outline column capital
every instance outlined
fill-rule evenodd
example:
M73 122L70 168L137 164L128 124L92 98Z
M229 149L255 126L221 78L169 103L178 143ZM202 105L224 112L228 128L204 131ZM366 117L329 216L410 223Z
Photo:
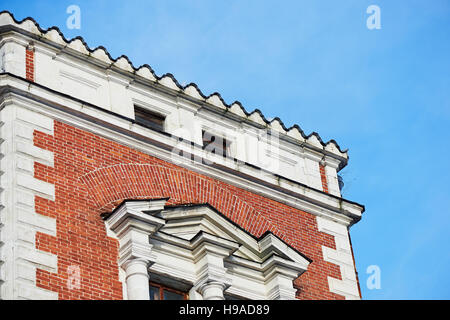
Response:
M149 234L133 227L129 227L128 229L119 240L119 259L118 263L120 267L126 268L125 264L135 261L146 261L147 267L154 262L156 258L152 252L152 248L153 246L150 242L149 238Z
M223 291L227 289L231 284L231 279L227 274L224 265L224 259L230 255L239 248L239 244L233 241L226 239L201 231L191 240L192 251L197 270L197 280L194 286L198 292L200 292L205 300L214 299L223 299Z
M135 266L140 266L138 267L144 266L147 271L148 269L151 264L151 263L148 259L138 258L133 258L125 261L121 264L121 266L125 271L126 269L127 274L126 278L128 278L130 274L135 274L136 272ZM141 273L148 277L148 272Z
M306 270L300 267L294 262L283 259L274 255L273 255L262 264L262 269L265 280L267 291L267 299L272 300L295 300L297 291L293 286L293 281Z
M119 265L124 268L124 264L136 259L145 260L148 264L152 263L155 259L152 253L152 246L150 243L150 236L159 230L165 224L165 220L156 216L163 208L167 199L156 199L158 200L134 201L126 201L113 211L106 219L106 224L109 229L115 233L119 241Z
M229 285L227 286L224 282L214 281L207 281L209 282L205 282L198 287L197 291L201 293L204 300L225 300L224 295L224 291Z

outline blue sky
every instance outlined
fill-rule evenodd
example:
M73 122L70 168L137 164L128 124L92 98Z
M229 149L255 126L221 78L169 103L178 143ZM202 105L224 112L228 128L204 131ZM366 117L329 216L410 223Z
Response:
M344 148L349 148L350 164L341 172L345 182L344 197L365 204L366 210L363 219L351 229L351 234L363 297L367 299L450 299L450 196L449 192L450 174L450 0L420 1L416 0L268 1L236 0L222 1L194 0L174 1L20 1L0 0L0 10L10 10L18 20L31 15L43 28L57 25L67 38L81 35L91 48L104 45L114 58L125 53L136 67L147 62L159 76L170 71L183 84L195 81L206 95L218 90L229 104L238 99L249 111L259 107L267 117L279 116L288 127L297 122L307 134L316 130L326 142L333 138ZM66 26L66 8L73 3L81 8L81 30L69 30ZM370 30L366 27L367 7L373 3L381 8L381 30ZM368 290L366 268L377 264L381 269L381 290Z

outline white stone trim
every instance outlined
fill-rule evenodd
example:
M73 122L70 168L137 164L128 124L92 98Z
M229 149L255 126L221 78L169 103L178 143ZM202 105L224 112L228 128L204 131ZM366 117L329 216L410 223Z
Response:
M137 201L124 201L105 221L109 234L113 233L119 241L120 250L119 264L129 275L128 264L135 260L148 262L148 272L179 281L190 287L191 298L198 300L224 299L224 295L229 294L249 299L295 299L296 289L293 288L293 281L308 268L309 261L278 238L269 233L260 239L254 239L208 205L171 207L163 209L163 200L141 200ZM129 299L146 297L132 292L138 285L127 276L125 283ZM131 236L121 230L133 229L139 234ZM142 286L143 276L137 291L144 292ZM140 250L132 251L135 246Z
M325 261L338 265L340 268L342 280L328 277L329 291L343 296L347 299L359 300L360 296L356 277L355 268L352 255L347 226L338 223L322 217L316 217L319 231L334 236L336 249L322 246L323 257Z
M34 200L37 195L54 201L55 193L54 185L39 180L34 177L34 161L50 166L54 164L53 153L34 146L33 137L34 130L38 130L48 134L53 134L53 119L31 110L12 104L0 106L0 117L3 124L0 130L3 141L1 145L1 153L3 157L0 162L2 174L1 179L1 203L3 207L0 214L1 221L0 232L1 243L0 244L1 259L0 268L0 299L58 299L58 294L36 286L36 270L41 269L51 272L57 272L57 256L47 252L36 249L35 237L38 231L56 237L56 220L36 213Z

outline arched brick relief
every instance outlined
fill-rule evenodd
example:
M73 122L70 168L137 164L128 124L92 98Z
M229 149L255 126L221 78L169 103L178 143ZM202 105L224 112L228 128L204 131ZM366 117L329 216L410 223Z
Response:
M89 192L89 196L98 210L103 212L110 211L124 199L144 199L170 197L168 204L208 203L232 220L254 235L258 236L269 230L281 237L285 238L273 224L237 195L230 191L220 186L220 182L209 180L197 174L183 169L171 168L159 165L134 163L128 164L118 164L97 169L86 174L79 178Z

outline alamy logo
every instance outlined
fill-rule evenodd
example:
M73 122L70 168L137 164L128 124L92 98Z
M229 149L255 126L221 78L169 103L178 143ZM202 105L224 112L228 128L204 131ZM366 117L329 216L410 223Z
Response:
M80 281L81 283L80 267L77 265L71 265L67 267L68 280L67 278L67 287L69 290L73 290L80 289L81 286Z
M371 14L370 15L367 19L366 24L368 29L370 30L377 29L381 29L381 10L379 6L375 5L371 5L366 9L367 14Z
M250 136L248 143L248 152L242 152L243 145L238 140L242 134L231 129L220 132L202 128L200 123L194 122L195 129L191 130L184 128L178 128L173 132L173 136L177 138L177 142L171 153L172 162L177 164L198 163L209 165L226 161L233 161L241 165L245 163L239 159L238 153L245 154L246 160L267 172L278 172L280 164L280 150L279 133L274 130L268 130L261 133L256 130ZM196 140L192 132L202 132L201 143L202 152L194 147ZM201 141L198 138L197 143Z
M81 29L81 11L79 6L75 5L71 5L66 9L66 13L71 15L67 18L66 23L66 25L68 29Z
M366 273L370 275L367 280L366 283L368 289L370 290L377 289L381 289L381 270L379 266L377 265L371 265L367 267L366 272Z

